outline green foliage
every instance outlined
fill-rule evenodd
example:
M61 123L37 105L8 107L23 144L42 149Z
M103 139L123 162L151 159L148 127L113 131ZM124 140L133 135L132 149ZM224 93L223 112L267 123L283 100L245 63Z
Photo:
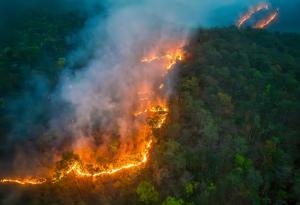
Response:
M178 199L174 197L167 197L166 200L161 204L164 205L183 205L184 203L185 202L181 199Z
M56 185L47 185L38 190L30 190L25 198L31 198L21 204L134 204L138 203L172 205L197 204L296 204L300 202L299 140L300 92L300 38L298 34L284 34L250 30L238 30L232 28L200 30L186 47L188 58L179 65L175 91L171 96L167 124L153 132L155 136L155 145L151 151L150 160L145 169L135 174L121 174L119 178L103 179L103 183L96 183L92 180L72 180L68 183L63 182ZM8 31L10 37L1 41L0 58L0 135L4 142L11 137L7 129L19 120L18 115L9 115L4 112L9 106L9 98L22 95L24 85L33 75L42 75L53 89L57 85L60 73L68 64L66 57L72 47L66 40L66 36L82 26L85 21L76 13L67 13L59 15L32 13L26 15ZM57 180L74 162L81 163L79 157L73 153L65 153L55 167ZM160 116L166 114L162 107L157 107L156 112L148 120L149 126L158 127ZM45 121L39 119L29 131L39 130L32 136L41 135L41 130L47 129ZM43 135L42 139L47 142L40 142L41 151L48 148L45 144L52 144L56 137ZM119 143L116 139L107 146L113 154L118 150ZM48 99L40 99L38 107L42 110L48 106ZM98 157L97 162L105 165L110 162L110 158Z
M191 181L191 182L186 183L185 186L185 192L189 195L193 194L196 190L199 185L199 183Z
M232 97L222 92L218 92L217 95L220 102L219 105L222 106L222 110L221 112L225 114L231 114L233 108L232 101Z
M166 127L168 136L177 136L171 140L174 146L169 146L170 142L162 137L160 143L164 145L162 153L162 162L159 169L169 171L163 182L162 191L167 184L173 184L167 191L168 195L180 196L189 203L201 204L290 204L297 201L298 181L291 171L300 169L296 162L299 161L299 124L297 119L300 114L299 103L300 98L299 68L299 35L269 33L246 30L242 32L229 28L225 29L201 30L187 48L187 52L191 54L191 61L184 62L179 72L177 92L173 98L179 100L170 105L177 115L170 118L170 126ZM174 124L180 128L175 135L169 131ZM182 166L174 166L175 162L180 159ZM198 186L194 187L190 181L197 181ZM278 42L273 45L271 41Z
M250 167L251 167L252 164L251 160L250 160L246 158L242 155L240 154L236 154L235 157L235 163L237 167L241 168L246 170L247 169Z
M208 193L209 192L213 192L216 191L216 187L214 183L212 182L210 182L207 188Z
M146 181L142 181L138 186L136 190L136 192L138 196L139 200L147 204L150 204L154 202L158 201L159 197L159 193L157 192L155 188L152 184L153 183Z

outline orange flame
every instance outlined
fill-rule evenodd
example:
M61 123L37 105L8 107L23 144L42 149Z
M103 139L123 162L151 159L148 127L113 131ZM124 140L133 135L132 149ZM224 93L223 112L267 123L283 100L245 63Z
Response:
M255 14L264 9L269 9L269 5L266 3L262 3L252 8L245 13L238 21L236 25L239 28Z
M272 13L267 17L264 19L263 19L255 24L254 28L259 29L263 29L273 22L277 17L279 13L279 10L278 9Z
M34 185L38 185L43 184L47 182L56 183L60 181L63 178L71 174L72 174L78 177L98 177L106 175L111 175L121 171L136 168L141 166L147 162L149 158L149 154L153 144L153 140L152 129L156 129L161 128L166 121L168 112L168 108L166 103L166 99L162 99L159 96L154 100L148 96L150 91L145 91L142 89L137 93L142 95L140 101L143 101L141 107L140 107L142 111L136 112L133 115L136 117L141 115L145 115L149 122L145 121L141 128L143 133L147 133L148 139L142 141L142 148L139 153L137 159L129 161L126 160L126 163L120 163L117 165L115 165L111 168L107 168L103 170L94 172L95 171L90 171L83 166L79 161L75 161L70 164L67 169L63 171L59 177L45 178L31 177L33 178L6 178L0 179L0 183L7 184ZM146 58L142 58L141 63L150 63L157 60L162 63L167 71L173 67L178 61L182 61L184 56L182 49L177 49L166 52L166 54L161 56L157 55L152 55ZM163 87L164 82L158 85L159 90Z
M178 61L182 61L183 59L183 55L184 55L182 50L181 49L177 49L173 52L169 53L165 56L168 60L169 61L167 65L166 66L167 70L171 69Z
M113 174L117 172L119 172L123 170L141 166L143 164L147 162L149 155L148 157L153 142L151 138L141 154L142 156L143 157L139 160L141 161L126 164L119 167L114 168L105 170L103 171L93 173L83 169L81 165L77 162L74 162L70 167L63 175L61 178L71 173L73 173L81 177L98 177L104 175L108 175Z
M47 180L44 178L31 178L19 179L7 178L3 178L5 179L1 179L0 182L1 183L20 184L18 185L39 185L45 183Z
M165 66L167 70L171 69L178 61L182 61L184 57L184 53L182 49L178 49L169 51L164 55L158 56L154 54L153 54L148 57L146 57L142 58L141 62L144 63L151 63L155 61L165 61Z

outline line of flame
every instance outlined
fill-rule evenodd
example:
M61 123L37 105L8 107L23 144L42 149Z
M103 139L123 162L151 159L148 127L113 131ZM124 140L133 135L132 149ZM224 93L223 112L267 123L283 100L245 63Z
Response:
M145 147L142 153L141 152L142 157L140 161L129 163L119 167L106 170L94 173L89 172L83 169L79 163L80 162L74 162L67 171L63 172L65 173L57 179L53 179L49 182L56 183L64 177L72 173L80 177L98 177L104 175L109 175L125 170L141 166L147 162L149 157L149 154L153 144L153 140L154 139L150 138ZM147 63L164 58L169 61L166 67L167 70L171 69L177 62L183 60L183 54L182 50L178 49L173 53L168 53L162 57L153 56L149 58L144 58L140 61L143 63ZM31 178L23 178L25 179L17 178L6 178L0 179L0 183L9 183L23 185L39 185L50 181L44 178L37 178L33 177ZM154 128L160 128L165 123L168 112L168 109L165 107L158 106L153 108L147 109L144 112L159 113L160 117ZM142 114L143 112L135 113L136 116Z
M168 61L165 66L167 70L170 70L177 62L178 61L182 61L184 56L183 51L180 49L175 49L177 50L168 53L164 55L160 56L153 55L149 57L145 57L141 59L141 62L144 63L149 63L160 60L166 60Z
M143 157L142 157L141 161L135 163L131 163L121 166L117 168L109 169L107 170L94 173L91 173L87 171L85 171L81 168L80 164L76 162L66 171L66 175L73 173L79 176L84 177L98 177L104 175L115 174L113 173L119 172L123 170L141 166L141 165L146 163L148 159L150 150L152 146L154 140L150 139L146 146L146 147L143 153Z
M278 9L272 13L267 17L264 19L263 19L255 24L254 27L254 28L258 29L262 29L266 27L274 21L277 17L279 12Z
M5 178L0 180L0 183L8 184L12 184L29 185L39 185L44 183L48 180L47 179L43 178L37 178L39 179L33 178L21 179Z
M255 14L260 11L264 9L269 9L269 4L265 3L262 3L252 8L245 13L238 21L236 25L239 28L247 21Z
M147 162L149 157L149 153L151 149L153 144L153 140L151 138L147 143L142 153L142 157L140 161L133 163L129 163L119 167L93 173L86 171L82 168L78 162L74 162L67 171L65 171L63 175L58 179L54 179L50 181L53 183L56 183L66 176L72 173L80 177L99 177L103 175L110 175L128 169L139 167ZM49 181L45 178L27 178L23 179L19 178L5 178L0 180L0 183L7 184L31 185L40 185L45 183Z

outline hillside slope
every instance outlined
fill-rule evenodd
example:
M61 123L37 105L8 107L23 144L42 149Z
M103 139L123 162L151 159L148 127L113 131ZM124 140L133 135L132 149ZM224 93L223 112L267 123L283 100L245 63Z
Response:
M56 185L48 184L30 189L10 187L0 187L0 203L8 203L12 201L21 204L160 204L168 205L197 204L293 204L300 203L300 167L299 142L300 126L299 122L300 110L300 35L273 33L265 31L243 30L239 31L234 28L198 30L186 49L186 59L175 68L173 82L175 89L171 97L169 119L165 127L155 133L156 141L146 168L134 175L123 174L117 179L106 179L101 183L95 183L91 180L82 183L71 178ZM56 18L32 21L13 36L20 44L8 43L0 52L0 88L1 92L0 101L0 135L2 142L0 146L1 158L5 158L9 152L5 142L10 138L15 138L8 130L19 117L7 111L9 99L23 95L23 86L31 73L37 73L48 81L50 89L55 87L65 63L65 57L70 49L65 38L70 32L80 27L82 21L66 24L56 27L49 22L57 25ZM47 119L45 110L47 106L47 92L42 96L37 96L40 106L36 121L28 125L28 135L47 131ZM36 23L49 32L48 33L30 30ZM22 193L13 196L14 200L8 199L10 189ZM66 17L66 23L75 18L72 13ZM62 27L67 29L60 31Z
M300 36L295 34L288 34L270 33L266 31L243 30L239 31L234 28L200 30L187 47L188 59L178 68L177 91L171 102L172 115L163 140L160 146L165 148L159 158L160 169L168 170L169 175L161 181L160 188L168 195L178 195L186 201L196 204L294 204L299 203L300 185L299 154L300 78Z

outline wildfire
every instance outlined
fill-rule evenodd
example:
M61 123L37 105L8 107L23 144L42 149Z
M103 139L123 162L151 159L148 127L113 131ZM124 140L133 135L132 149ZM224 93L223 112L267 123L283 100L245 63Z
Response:
M258 29L262 29L266 27L274 21L277 17L279 12L278 9L272 13L267 17L264 19L263 19L255 24L254 28Z
M150 110L151 114L152 112L152 118L150 119L154 120L154 124L153 127L156 128L161 128L162 126L165 122L167 118L168 110L169 109L165 106L155 106L157 107L152 107Z
M237 27L239 28L247 21L255 14L262 10L267 9L265 10L269 9L269 5L266 3L262 3L254 7L247 11L247 13L246 13L239 19L237 23Z
M64 177L72 173L80 177L98 177L104 175L109 175L128 169L141 166L143 164L147 162L149 155L149 153L153 143L153 139L150 139L146 145L142 153L141 152L141 157L140 161L130 163L114 168L98 172L90 172L86 170L81 166L79 162L75 162L71 164L67 170L57 179L51 179L52 183L55 183L59 181ZM47 182L47 178L29 178L21 179L5 178L1 180L0 179L0 183L12 184L27 185L39 185L43 184Z
M144 135L143 140L139 149L139 153L135 159L136 160L124 160L125 162L112 165L110 168L103 168L99 171L91 171L85 167L85 164L75 160L69 163L64 170L62 170L59 176L47 178L40 178L36 177L26 178L6 178L0 179L0 183L7 184L34 185L38 185L46 183L56 183L65 177L71 174L78 177L98 177L106 175L111 175L121 171L140 167L148 161L150 151L153 145L153 140L152 129L160 129L166 121L168 113L168 108L166 102L166 98L157 92L154 99L153 96L153 90L145 90L141 88L138 92L140 96L139 103L142 104L138 107L141 111L134 112L133 116L137 117L141 115L146 117L141 119L143 123L140 127L141 131L140 132ZM140 59L142 63L150 63L157 60L168 72L178 61L182 61L184 56L182 49L173 49L160 56L155 54L151 55L149 57ZM164 86L164 82L162 82L157 84L157 88L161 90ZM93 167L97 167L97 165L93 165Z
M59 178L62 178L67 175L71 173L81 177L98 177L104 175L108 175L113 174L120 171L136 167L138 167L147 162L149 155L148 157L153 142L151 138L146 145L142 153L141 152L142 158L140 159L141 160L134 163L130 163L122 165L122 166L102 171L96 172L93 173L83 169L83 168L78 162L74 162L66 172Z
M261 11L262 10L268 10L270 9L270 5L266 3L262 3L252 8L240 18L236 24L237 28L241 28L241 26L245 24L245 22L249 20L253 15ZM253 28L258 29L262 29L266 27L276 19L279 13L279 9L277 9L277 10L271 13L270 15L263 19L257 22L253 27Z
M31 178L19 179L7 178L3 178L5 179L1 179L0 182L1 183L20 184L18 185L39 185L45 183L47 180L44 178Z
M63 171L61 175L57 178L52 178L49 182L53 183L57 183L63 178L71 174L73 174L79 177L99 177L105 175L111 175L118 172L125 170L134 168L139 167L147 162L149 157L149 153L152 147L153 143L152 135L151 133L150 138L146 143L144 147L139 155L140 155L140 159L135 161L126 163L115 167L96 172L91 172L86 169L77 161L72 162L67 169ZM150 118L151 118L155 115L156 118L157 116L157 120L153 125L149 125L154 128L160 128L166 119L167 112L167 108L158 105L158 106L149 109L144 111L144 112L148 113ZM11 178L5 178L0 180L0 183L10 184L29 185L39 185L47 182L47 178L37 178L31 177L33 178L15 178L17 179ZM147 129L151 132L150 128ZM148 125L144 126L148 127Z
M168 70L172 68L177 62L178 61L182 61L183 59L183 55L184 55L182 50L178 49L176 50L174 51L176 52L168 53L166 56L166 57L168 60L169 61L166 67L167 69Z
M171 69L178 61L182 61L184 57L184 53L182 49L175 49L177 50L172 50L163 55L160 56L153 54L147 57L142 58L141 62L144 63L151 63L155 61L163 61L165 62L165 66L167 70Z

